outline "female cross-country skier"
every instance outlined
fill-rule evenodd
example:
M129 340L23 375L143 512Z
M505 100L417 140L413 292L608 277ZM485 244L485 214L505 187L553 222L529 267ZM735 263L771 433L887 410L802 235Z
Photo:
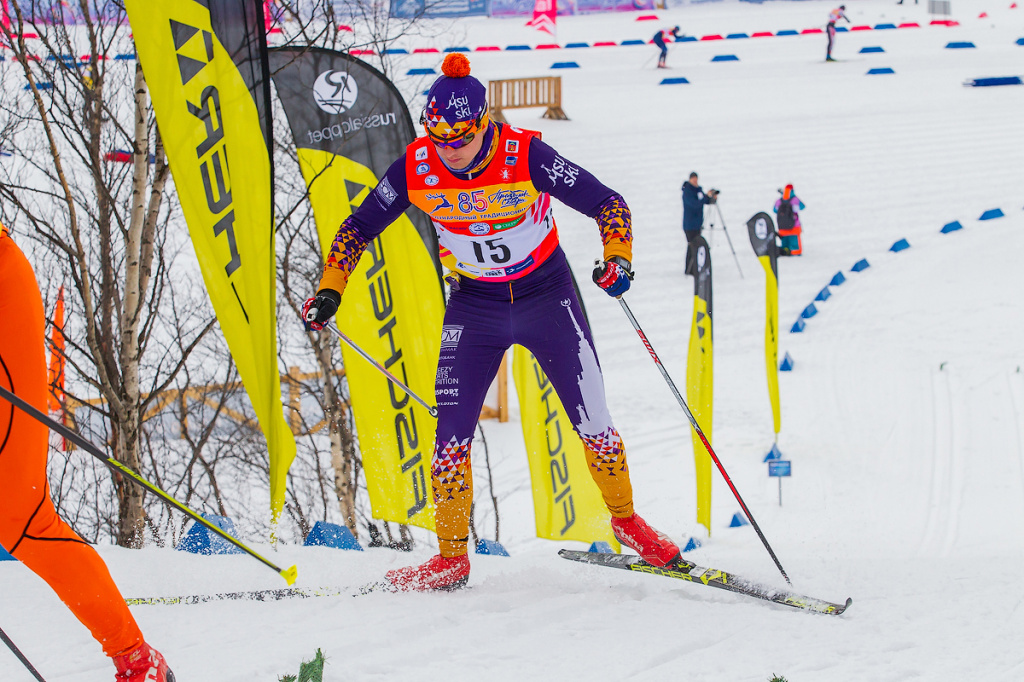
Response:
M849 24L849 20L845 14L845 5L841 5L840 7L831 11L829 17L827 28L828 43L826 61L831 62L836 61L831 55L836 33L836 23L841 19L846 20Z
M88 629L114 663L117 681L142 682L174 682L174 677L161 654L148 645L100 556L58 516L52 503L46 471L48 444L48 429L0 397L0 543L7 551L43 579ZM4 226L0 227L0 385L45 413L47 409L47 375L44 346L44 317L42 300L31 266Z
M470 449L484 397L505 352L513 343L530 349L550 379L585 446L588 467L604 498L616 537L654 565L663 566L679 557L679 547L634 513L632 490L622 440L612 423L590 331L574 289L552 214L551 196L596 220L604 243L604 261L594 272L595 283L612 296L622 295L631 285L631 214L622 197L540 140L537 134L489 120L485 86L472 76L466 56L456 52L444 58L443 73L430 88L422 120L428 134L411 143L403 156L393 163L368 199L341 226L332 245L317 292L303 307L303 317L309 329L319 330L335 315L348 279L367 245L411 205L416 205L430 215L439 239L442 262L458 276L445 311L444 329L458 345L442 348L437 374L459 385L459 395L438 397L438 420L432 464L432 486L440 553L422 565L388 572L385 579L398 590L456 589L466 584L470 570L467 542L472 493Z
M668 51L666 42L670 37L675 41L681 37L679 34L680 28L678 25L673 28L660 30L653 36L653 41L661 50L659 57L657 68L667 68L666 62Z

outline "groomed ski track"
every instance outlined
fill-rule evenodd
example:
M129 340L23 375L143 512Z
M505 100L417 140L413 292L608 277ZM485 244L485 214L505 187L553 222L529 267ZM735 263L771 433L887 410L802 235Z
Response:
M746 278L740 278L722 233L711 233L715 291L715 448L800 592L855 604L839 618L820 617L706 588L573 564L557 558L557 549L587 546L533 539L532 501L516 407L509 425L486 424L508 558L474 556L470 592L440 595L377 594L268 602L132 607L148 639L166 654L181 682L278 680L321 647L329 659L324 680L648 680L675 679L765 682L774 673L800 681L1013 680L1024 678L1024 583L1024 305L1024 162L1024 87L964 89L968 77L1021 74L1024 10L999 3L953 3L960 27L927 27L927 6L856 0L847 4L852 23L919 21L923 28L839 34L836 64L824 64L824 37L816 35L672 45L667 72L654 70L654 46L469 54L480 79L561 74L567 123L543 120L538 109L508 112L512 124L542 130L545 140L623 194L633 210L637 278L627 300L671 374L683 385L693 283L684 275L679 186L691 169L722 192L721 205ZM613 413L628 449L638 511L679 541L695 532L692 446L686 420L618 306L585 281L600 244L594 222L559 205L555 213L563 243L583 288ZM795 372L780 375L784 421L779 444L795 475L783 483L783 507L761 461L773 437L763 369L764 277L745 236L745 221L758 210L770 210L780 188L791 181L806 204L803 258L780 260L780 350L796 359ZM83 629L40 580L16 563L0 563L0 624L50 682L111 680L112 668ZM692 35L819 26L838 1L750 4L727 0L658 12L660 22L634 22L635 14L560 18L558 41L648 38L658 26L678 24ZM153 547L138 552L100 547L126 597L283 588L265 568L242 556L198 557ZM424 560L433 553L420 532L416 552L352 552L284 546L273 556L283 565L299 564L301 587L359 588L394 567ZM716 473L711 536L690 560L771 584L785 585L751 529L726 527L738 507ZM472 20L455 23L449 43L475 45L547 42L517 20ZM800 312L840 269L847 278L799 335L787 332ZM12 656L0 649L0 680L30 679ZM400 76L397 82L418 112L426 82ZM410 55L395 70L438 65L440 55ZM687 76L690 85L658 86L664 76ZM973 40L977 50L945 50L953 40ZM979 223L981 211L996 207L1007 217ZM549 71L553 61L578 61L580 69ZM957 219L965 229L943 236L938 229ZM734 53L740 62L710 63L712 55ZM866 76L875 65L892 67L895 75ZM909 239L909 251L887 251L898 238ZM883 54L857 54L864 45L884 45ZM859 274L849 268L862 257L872 266ZM494 528L486 513L478 528Z

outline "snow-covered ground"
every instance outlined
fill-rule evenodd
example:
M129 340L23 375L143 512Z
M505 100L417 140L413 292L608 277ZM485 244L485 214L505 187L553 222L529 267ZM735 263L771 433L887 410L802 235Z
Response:
M321 647L329 658L325 680L424 679L666 679L766 681L774 672L794 682L808 680L1024 680L1024 590L1018 577L1024 556L1024 270L1016 262L1024 244L1024 87L963 88L965 78L1022 74L1024 9L1008 9L1011 0L953 4L960 27L928 27L927 6L849 0L853 24L918 21L924 28L839 34L835 64L825 64L823 35L688 43L671 46L668 71L654 69L654 46L470 54L479 78L561 74L567 123L540 119L540 110L510 111L511 123L544 131L544 139L623 194L633 209L637 279L627 299L677 382L683 383L693 286L684 274L679 186L691 170L722 191L721 206L745 276L741 278L721 231L711 233L715 278L715 447L800 592L855 604L840 618L815 616L687 584L572 564L556 557L557 543L535 539L522 436L516 421L486 426L501 502L503 540L513 557L473 557L472 589L453 595L395 595L133 608L149 640L166 653L181 682L275 680ZM692 446L685 419L616 303L583 284L613 414L629 451L638 511L680 541L695 532ZM778 445L794 465L781 508L762 459L773 439L763 362L763 275L746 238L744 221L770 205L788 182L806 203L804 257L780 260L781 351L793 355L796 371L781 374L783 425ZM0 624L50 681L110 680L110 666L90 637L40 580L17 563L0 563ZM559 42L648 38L660 24L694 35L821 26L832 4L812 0L798 3L710 3L657 12L662 21L636 23L634 14L559 18ZM280 581L246 556L200 557L154 548L137 552L105 547L100 549L126 595L175 595L280 587ZM422 543L414 553L281 547L275 559L300 567L300 585L352 588L434 553ZM750 527L727 528L737 505L716 473L712 535L693 560L777 585L782 580ZM467 19L454 23L451 44L479 45L548 42L516 20ZM564 208L555 211L564 246L582 280L600 246L593 222ZM800 335L784 331L839 270L847 276ZM31 679L10 654L0 648L0 680ZM438 66L438 55L410 55L398 67ZM423 82L398 78L407 95L425 88ZM658 86L665 76L686 76L690 85ZM996 207L1007 217L979 223L981 212ZM550 72L551 63L571 59L581 68ZM974 50L944 50L954 40L974 41ZM938 229L957 219L965 229L943 236ZM910 240L909 251L887 252L899 237ZM865 76L879 65L894 68L895 75ZM739 62L711 63L715 54L736 54ZM862 257L872 266L859 274L849 268ZM858 54L859 47L875 45L885 53Z

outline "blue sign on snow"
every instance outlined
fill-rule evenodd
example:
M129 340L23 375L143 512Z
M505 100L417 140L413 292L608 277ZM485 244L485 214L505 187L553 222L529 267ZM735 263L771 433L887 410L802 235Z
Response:
M787 477L791 476L791 460L770 460L768 463L768 475L771 477Z

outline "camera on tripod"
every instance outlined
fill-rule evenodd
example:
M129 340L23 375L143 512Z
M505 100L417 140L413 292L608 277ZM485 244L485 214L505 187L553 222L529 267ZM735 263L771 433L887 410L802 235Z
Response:
M717 201L717 197L720 193L720 190L713 188L707 191L708 201L709 204L713 204Z

